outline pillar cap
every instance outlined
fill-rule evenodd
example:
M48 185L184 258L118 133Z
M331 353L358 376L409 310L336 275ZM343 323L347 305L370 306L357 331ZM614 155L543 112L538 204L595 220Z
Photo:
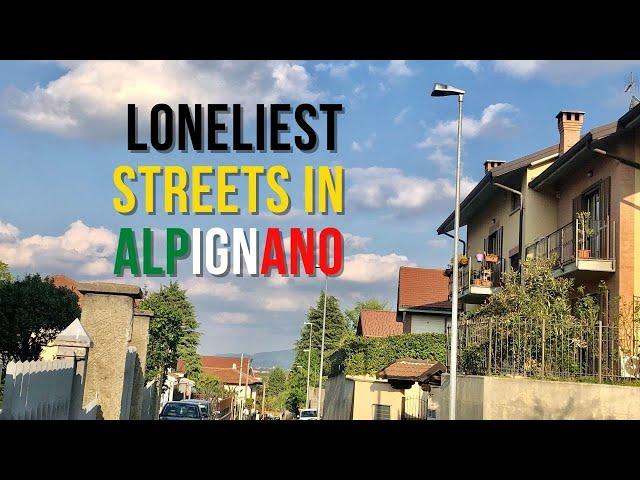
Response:
M140 287L136 285L131 285L118 283L96 282L80 282L77 287L78 291L84 294L89 293L100 294L123 295L129 296L135 298L142 298L142 291Z
M52 344L52 346L59 346L80 347L91 348L93 341L82 325L79 319L76 318L73 322L57 335Z

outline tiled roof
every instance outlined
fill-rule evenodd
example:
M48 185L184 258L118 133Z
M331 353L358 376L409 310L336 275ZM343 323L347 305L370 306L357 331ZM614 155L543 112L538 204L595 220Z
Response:
M250 365L251 357L245 356L242 360L242 373L240 373L241 357L211 356L200 356L202 369L202 373L207 373L216 376L224 383L230 385L238 385L241 376L243 386L247 380L247 367L248 369L248 376L249 384L261 383L261 379L253 375L253 369ZM176 371L181 373L185 371L184 360L178 359Z
M409 358L404 358L391 364L382 370L377 374L378 378L393 380L423 381L432 375L446 371L446 367L442 363L424 360Z
M398 310L408 309L417 310L446 310L451 308L451 303L448 299L448 278L444 275L444 271L440 269L434 269L407 267L402 266L399 271L398 294Z
M393 335L399 335L403 333L403 327L402 323L396 321L396 311L371 310L361 309L357 330L357 335L367 337L385 337Z
M65 275L61 274L56 274L51 277L53 284L57 287L65 287L74 292L78 296L80 306L82 299L83 295L78 289L78 282L71 278Z

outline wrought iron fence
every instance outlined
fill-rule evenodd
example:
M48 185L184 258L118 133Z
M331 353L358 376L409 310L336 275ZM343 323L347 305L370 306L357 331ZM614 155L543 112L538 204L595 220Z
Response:
M403 397L402 402L402 409L401 416L402 420L427 420L429 414L428 405L428 401L427 399L417 395Z
M461 320L458 341L458 356L461 373L487 375L499 374L554 378L567 378L590 377L595 381L620 381L624 379L640 378L638 334L638 322L632 321L606 323L600 320L594 324L569 323L564 321L526 320L511 321L502 318L490 320ZM634 305L640 306L640 302L635 298Z

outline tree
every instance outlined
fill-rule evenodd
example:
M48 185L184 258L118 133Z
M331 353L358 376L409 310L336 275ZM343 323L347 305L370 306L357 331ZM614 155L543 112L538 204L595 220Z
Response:
M198 381L196 384L196 390L198 394L210 400L213 399L217 402L218 398L225 398L230 394L224 389L224 384L217 376L207 373L201 373Z
M345 316L349 324L350 329L355 331L357 327L361 310L365 309L368 310L385 310L388 306L387 302L384 302L374 298L370 298L365 300L356 302L354 308L345 310Z
M149 328L149 341L146 373L147 379L159 378L163 386L168 368L176 368L178 358L184 359L185 365L185 376L197 382L199 378L201 369L200 359L197 353L200 334L197 330L199 324L195 317L193 304L188 300L185 290L181 289L177 282L170 282L169 286L162 286L159 291L151 294L141 302L141 308L152 310L154 315Z
M13 278L11 272L10 272L8 264L7 264L0 260L0 283L3 282L12 282Z
M43 279L39 274L26 276L13 282L4 281L0 282L0 347L0 354L3 365L9 360L27 361L39 358L41 347L56 337L59 332L70 324L74 319L79 317L81 312L78 303L78 296L66 287L56 287L48 277Z
M287 379L287 394L286 405L289 410L295 412L306 402L306 390L308 353L303 350L309 348L309 337L310 329L308 325L304 325L295 346L296 353L292 368ZM332 296L327 296L324 364L323 368L325 377L331 369L329 362L330 356L340 345L343 340L352 332L343 313L340 308L338 300ZM310 308L307 314L307 322L313 323L313 330L311 340L311 358L310 381L311 387L318 385L324 304L325 292L322 291L316 305Z

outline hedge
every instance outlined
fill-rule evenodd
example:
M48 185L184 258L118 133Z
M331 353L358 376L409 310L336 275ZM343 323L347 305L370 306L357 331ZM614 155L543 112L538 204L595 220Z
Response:
M349 338L342 345L331 357L331 376L342 373L349 375L373 375L395 361L404 358L411 358L436 361L446 363L446 334L428 333L422 334L406 334L382 338L356 337Z

